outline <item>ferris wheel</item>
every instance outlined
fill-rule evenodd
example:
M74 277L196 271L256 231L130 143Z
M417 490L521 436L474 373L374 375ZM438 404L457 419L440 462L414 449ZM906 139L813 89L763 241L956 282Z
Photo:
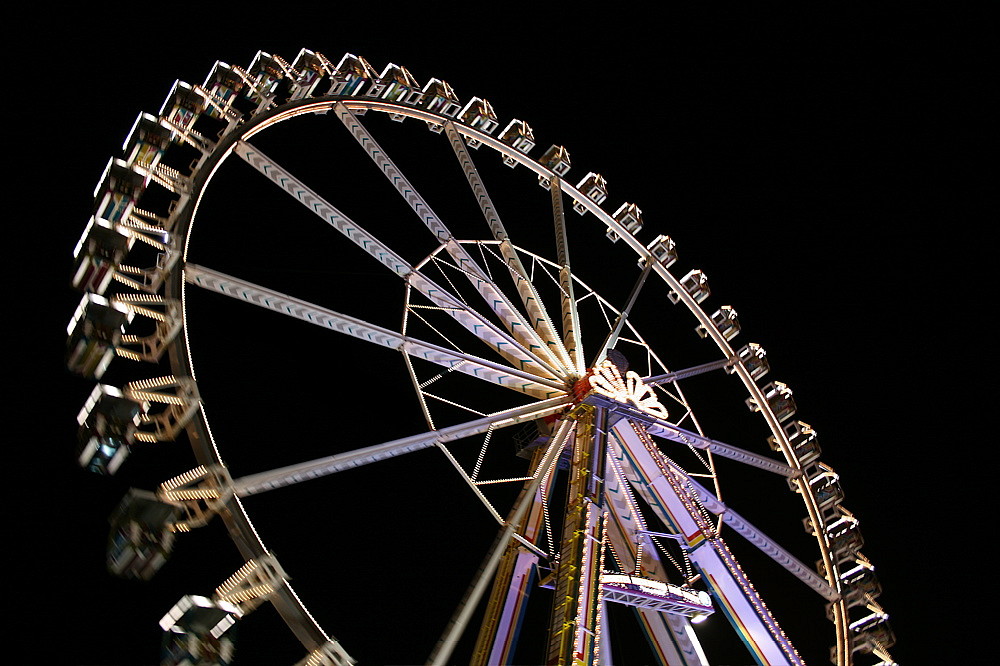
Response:
M448 590L458 605L434 646L427 663L448 664L464 649L473 663L602 664L615 660L610 618L629 610L659 663L682 666L711 664L715 637L701 631L702 621L729 624L728 638L759 664L805 664L803 645L825 635L820 652L837 664L890 664L894 637L878 599L881 590L833 468L821 461L817 435L798 415L791 388L772 377L764 348L742 338L736 310L717 301L702 270L680 270L675 241L664 234L642 239L642 210L633 202L607 207L610 185L594 170L572 177L569 151L560 145L537 150L533 128L517 118L503 123L485 98L460 99L448 83L434 78L421 87L406 68L391 63L379 72L355 54L334 61L304 49L292 63L260 51L247 69L217 62L201 86L177 81L156 115L142 113L96 188L93 214L75 251L74 286L85 293L69 327L69 367L98 383L80 412L79 464L100 474L127 474L130 450L186 438L196 459L184 473L165 474L157 490L132 489L113 516L107 564L116 575L149 579L188 531L221 520L245 563L212 593L187 594L163 615L164 663L231 663L234 627L264 603L272 604L302 647L301 665L352 664L364 648L334 624L323 627L290 584L296 563L280 559L250 516L269 499L302 484L320 488L331 509L344 506L338 479L373 473L370 489L401 510L433 499L438 476L421 475L427 491L392 492L402 461L432 451L461 487L474 512L429 505L425 512L458 531L478 519L496 533L483 552L449 551L478 565L466 590ZM239 415L206 412L233 391L246 395ZM306 350L304 357L279 363L288 378L268 378L267 357ZM526 617L543 628L536 653L525 654ZM115 385L104 379L115 356L133 379ZM326 437L295 435L304 422L322 422ZM529 614L534 601L548 605L544 615ZM251 427L238 438L233 419ZM783 536L787 515L797 536ZM264 323L234 325L237 316Z

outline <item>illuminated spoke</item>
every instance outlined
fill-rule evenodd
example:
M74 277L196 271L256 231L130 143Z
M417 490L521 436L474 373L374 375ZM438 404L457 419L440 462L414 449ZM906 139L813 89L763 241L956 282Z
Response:
M787 477L796 477L801 473L792 467L768 457L759 455L745 449L716 440L708 438L665 421L648 424L648 431L652 435L687 445L697 449L702 449L723 457ZM706 462L706 467L711 466Z
M617 343L622 330L642 288L645 283L653 265L651 261L647 261L637 281L631 290L626 307L619 314L612 329L601 345L594 360L595 365L601 361L605 356L608 350L614 348Z
M722 502L706 488L688 476L687 483L705 507L747 540L829 601L835 601L840 594L810 567L804 564L780 545Z
M579 317L574 294L574 283L570 267L569 245L563 205L563 196L559 177L552 177L549 181L556 241L557 259L559 266L559 283L561 290L562 329L568 354L571 356L576 372L582 375L585 371L585 365Z
M351 469L433 446L540 418L562 411L570 401L566 398L560 397L503 411L475 420L394 440L371 446L233 480L234 493L239 497L244 497Z
M594 393L585 401L598 406L606 407L635 422L643 425L650 435L659 437L687 445L696 449L707 450L724 457L790 478L800 476L800 471L778 461L685 429L632 405L626 404L598 393Z
M489 382L542 398L549 398L563 393L562 386L557 382L535 376L530 373L407 336L374 324L318 306L201 266L189 263L185 269L185 279L189 282L213 291L378 345L403 352L415 358L420 358Z
M736 359L724 359L707 363L672 372L647 377L642 380L645 384L651 386L672 383L693 376L719 369L732 366L736 363Z

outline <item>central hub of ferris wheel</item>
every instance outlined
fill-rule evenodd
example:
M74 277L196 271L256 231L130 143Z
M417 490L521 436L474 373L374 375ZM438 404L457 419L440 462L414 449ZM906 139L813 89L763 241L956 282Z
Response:
M637 373L628 369L628 363L624 356L615 350L609 350L607 358L596 365L582 378L575 383L573 390L577 402L581 402L593 392L620 403L633 406L637 409L652 416L663 419L668 418L668 412L650 386L646 385Z

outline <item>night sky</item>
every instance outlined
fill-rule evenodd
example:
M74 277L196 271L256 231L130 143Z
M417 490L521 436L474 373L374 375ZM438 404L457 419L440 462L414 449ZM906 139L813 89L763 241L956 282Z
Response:
M570 149L573 184L593 169L609 181L607 212L634 201L644 213L643 243L664 232L676 240L681 258L675 273L704 269L713 290L705 309L732 304L744 328L736 346L757 341L769 352L771 375L794 389L799 417L820 432L824 460L837 471L884 590L879 602L892 617L899 663L953 663L956 652L937 633L971 630L940 624L954 603L940 599L968 581L955 550L970 499L960 491L970 398L955 397L976 337L960 333L969 242L951 203L963 199L954 165L962 163L964 113L951 92L971 76L949 57L962 32L956 19L921 11L719 15L657 19L637 13L587 19L543 16L493 8L495 29L478 28L475 21L381 12L358 22L346 11L176 29L160 42L146 17L107 16L101 32L78 31L75 17L62 18L42 59L53 74L44 103L28 107L42 146L28 158L35 182L45 180L31 216L9 219L8 225L43 224L44 241L15 244L33 278L31 308L17 309L9 321L34 320L29 352L14 360L21 396L15 409L36 469L13 469L14 479L40 471L28 522L18 522L16 548L36 586L22 615L26 633L45 631L60 657L32 660L38 643L15 645L15 663L158 664L159 619L182 594L208 594L242 563L219 521L179 539L171 560L148 585L114 579L103 569L106 518L129 486L148 488L195 465L184 440L136 450L114 478L94 478L75 463L76 414L94 384L64 370L62 335L80 296L69 287L73 248L90 214L92 190L140 111L156 113L175 78L201 84L216 59L247 67L258 48L292 61L303 46L337 61L345 51L364 56L379 72L388 61L407 66L421 84L433 76L448 81L463 101L475 95L491 101L502 123L521 117L536 131L535 158L554 142ZM249 499L245 506L314 615L362 663L422 663L497 529L438 451L427 450L377 466ZM200 292L192 300L191 343L215 437L237 475L392 439L426 429L398 355ZM310 218L244 164L233 163L196 225L191 252L195 261L394 327L400 323L402 286L368 257L341 256L348 246L330 229L309 228ZM316 116L258 144L414 261L430 250L399 202L336 119ZM363 120L443 213L486 231L466 185L436 174L458 174L444 140L411 120L399 125L368 115ZM545 194L523 169L507 170L485 149L474 155L517 242L551 253ZM801 506L779 478L727 464L735 509L792 543L802 543ZM687 314L670 305L660 284L640 301L644 334L680 366L715 359ZM237 664L292 664L304 653L266 605L240 623ZM737 431L746 409L725 389L706 381L691 388L705 434L765 453L764 437ZM831 625L797 627L798 582L747 553L759 570L755 583L777 595L810 663L822 663ZM638 272L634 262L594 241L578 251L619 305ZM639 641L622 614L611 629L623 643ZM721 647L719 663L750 664L749 656ZM627 646L619 663L645 663L641 647ZM719 615L704 640L730 633ZM105 380L135 372L119 359ZM133 43L111 38L115 31L148 37ZM823 614L817 597L803 617ZM594 221L567 212L571 226Z

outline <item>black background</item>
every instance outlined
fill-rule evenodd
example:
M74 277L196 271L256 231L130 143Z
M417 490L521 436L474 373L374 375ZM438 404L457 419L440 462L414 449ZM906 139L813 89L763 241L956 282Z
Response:
M389 61L406 65L421 83L433 76L450 81L461 98L488 97L503 122L517 116L535 127L540 151L553 142L570 148L577 178L594 169L607 177L611 191L605 210L635 200L646 214L645 240L662 231L674 237L686 258L710 274L714 294L738 308L748 339L765 345L777 378L794 388L801 416L823 435L824 457L842 476L848 507L861 519L865 553L876 565L899 644L892 652L900 663L949 663L974 632L962 615L977 607L975 545L966 519L979 507L969 473L988 447L987 427L972 437L975 399L989 384L965 379L968 366L984 378L990 366L986 315L970 293L978 272L974 218L961 211L970 198L966 168L977 155L969 130L975 106L966 95L981 85L964 50L966 25L955 17L923 10L725 11L695 17L606 8L586 18L580 9L468 8L462 17L433 4L407 13L365 5L322 10L273 7L256 19L224 17L220 6L191 18L109 12L96 25L90 12L27 23L45 36L17 92L29 99L14 120L37 140L23 155L28 174L14 182L15 199L26 189L32 204L8 223L26 281L7 318L31 331L11 348L17 397L7 400L19 437L10 444L10 477L25 483L14 503L17 556L32 584L19 604L24 634L48 637L15 645L15 663L156 664L159 618L182 593L207 594L240 563L218 524L185 537L160 577L146 587L111 579L102 568L107 515L136 476L148 486L183 469L183 451L136 455L114 480L92 478L75 466L75 415L91 387L62 368L62 333L79 298L68 286L72 249L88 217L93 187L139 111L156 112L175 78L200 84L216 59L247 66L258 48L292 60L302 46L337 60L344 51L363 55L379 70ZM423 486L455 484L437 473L391 491L372 485L373 500L354 490L346 499L331 484L328 503L302 505L292 489L274 511L311 517L273 539L321 564L325 550L346 551L321 585L301 583L306 602L350 617L355 604L337 581L371 576L392 581L392 592L377 591L386 614L345 619L351 630L323 622L364 664L404 660L385 645L432 644L434 636L411 637L405 616L446 618L483 548L466 555L410 536L410 527L435 521L407 500ZM331 379L301 379L291 406L271 409L281 420L318 422L332 438L372 424L391 433L394 419L371 382L350 405L300 399ZM238 664L294 663L301 655L266 606L244 622ZM400 571L442 566L455 576L413 591ZM464 512L448 520L451 505L433 511L442 534L468 531ZM387 545L371 548L369 533L354 525L372 509L384 515L375 529ZM265 407L286 385L264 377L252 389ZM428 452L397 464L399 480L422 464L445 467ZM250 421L261 416L255 397L234 405L216 397L220 410L238 409ZM233 338L268 337L265 328L227 330ZM427 647L404 652L420 662ZM32 658L55 645L57 657Z

